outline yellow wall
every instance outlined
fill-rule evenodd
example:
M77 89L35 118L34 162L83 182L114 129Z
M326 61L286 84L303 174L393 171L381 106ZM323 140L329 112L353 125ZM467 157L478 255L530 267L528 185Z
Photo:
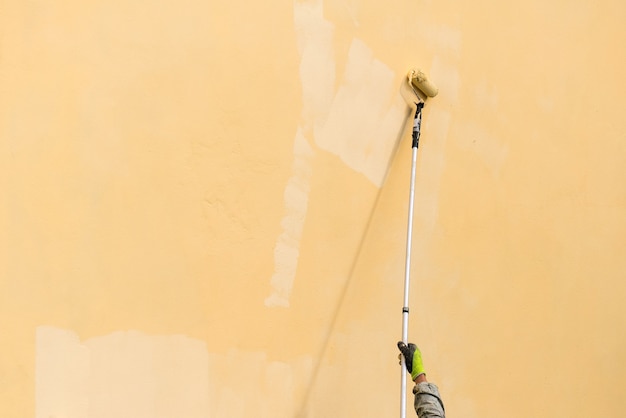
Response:
M400 336L404 252L410 167L409 110L402 96L405 73L414 66L425 68L441 92L426 104L418 165L412 279L410 338L422 347L429 378L440 386L449 416L500 417L622 416L626 411L622 390L626 373L626 216L626 124L623 116L626 33L626 4L616 1L441 2L396 0L261 2L137 1L3 2L0 15L0 414L5 417L355 417L398 416L400 374L395 345Z

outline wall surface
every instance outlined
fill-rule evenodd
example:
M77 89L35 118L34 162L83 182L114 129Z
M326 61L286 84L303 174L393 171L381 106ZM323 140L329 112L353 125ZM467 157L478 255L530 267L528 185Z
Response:
M450 417L625 416L626 334L626 121L623 116L626 33L626 3L619 1L446 2L394 0L207 1L4 1L0 8L0 414L4 417L104 418L375 417L399 415L399 371L395 343L400 337L410 159L410 114L405 77L411 67L425 68L441 92L425 106L417 176L412 268L410 339L421 346L429 379L439 385Z

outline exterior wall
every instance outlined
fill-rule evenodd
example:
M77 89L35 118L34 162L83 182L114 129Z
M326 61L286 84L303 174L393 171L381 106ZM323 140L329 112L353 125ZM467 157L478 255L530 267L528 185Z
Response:
M622 389L626 372L626 279L626 149L622 116L626 4L616 1L450 2L305 0L292 2L102 1L53 3L4 1L0 22L0 414L5 417L375 417L399 414L399 374L395 346L400 330L410 153L410 109L403 99L405 74L411 67L424 67L441 91L425 108L417 175L410 336L422 348L429 379L440 386L449 416L482 417L621 416L626 410Z

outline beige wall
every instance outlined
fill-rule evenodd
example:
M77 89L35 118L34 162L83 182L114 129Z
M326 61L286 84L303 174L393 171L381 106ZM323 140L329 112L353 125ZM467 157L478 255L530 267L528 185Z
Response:
M0 16L0 415L8 417L375 417L399 415L399 375L395 346L400 330L410 153L408 108L402 97L405 73L414 65L426 69L441 93L426 106L419 159L412 278L410 338L422 347L429 377L441 387L449 416L481 417L619 416L625 414L626 328L626 184L624 132L626 5L619 1L485 2L377 1L205 2L179 1L4 2Z

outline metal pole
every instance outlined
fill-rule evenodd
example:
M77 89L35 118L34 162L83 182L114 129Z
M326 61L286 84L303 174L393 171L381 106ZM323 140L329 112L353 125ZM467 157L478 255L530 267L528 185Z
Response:
M406 345L408 342L409 297L411 257L413 218L417 154L419 141L421 122L421 110L424 104L421 102L417 104L414 121L412 151L412 161L409 202L407 235L406 248L405 274L404 285L404 295L402 313L402 340ZM407 384L407 375L404 356L401 356L401 418L406 418Z

